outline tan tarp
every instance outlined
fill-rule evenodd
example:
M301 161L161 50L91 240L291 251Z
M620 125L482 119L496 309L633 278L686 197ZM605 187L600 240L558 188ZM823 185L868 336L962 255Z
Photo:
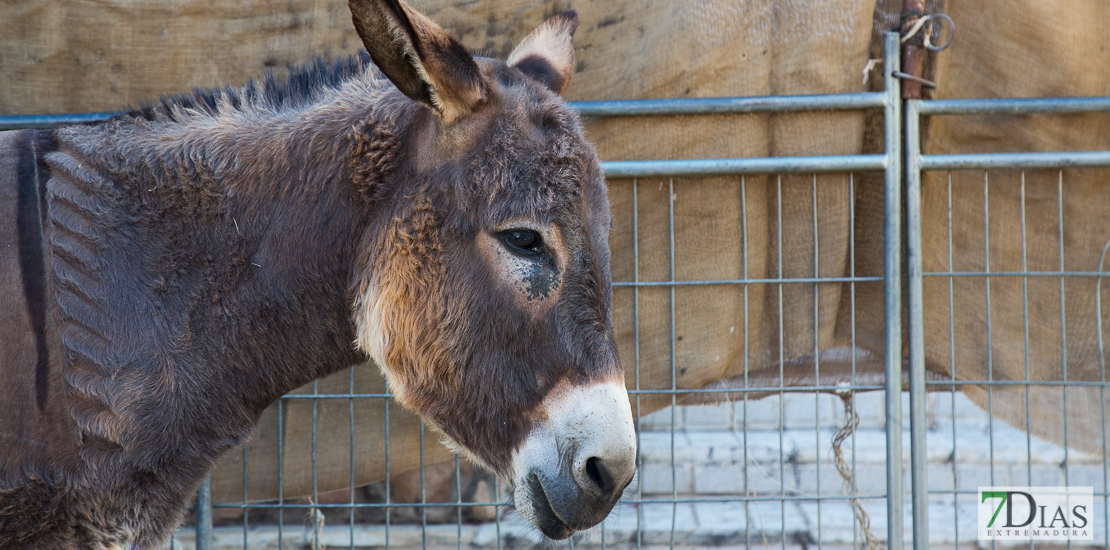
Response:
M1011 277L990 277L989 295L985 277L956 279L953 283L952 314L955 330L949 331L949 279L928 277L924 287L927 364L930 369L947 374L952 363L957 379L1015 381L1031 381L1099 382L1104 379L1097 332L1096 277ZM948 12L962 29L950 49L938 57L937 73L939 97L1041 97L1110 95L1110 4L1100 0L1070 1L1065 5L1050 2L994 0L984 3L949 2ZM1022 243L1022 175L1020 171L991 171L985 180L983 171L952 172L952 271L987 271L988 255L983 231L989 223L989 272L1110 271L1110 265L1100 266L1100 255L1110 238L1110 169L1026 171L1024 181L1024 259ZM928 153L1110 150L1110 114L1054 116L934 117L929 128ZM972 400L995 416L1022 429L1030 417L1032 434L1101 456L1107 447L1104 402L1109 397L1101 386L1070 386L1065 392L1060 386L1029 388L1027 411L1025 386L995 385L991 390L979 385L961 387ZM928 173L923 186L924 270L948 272L948 179L945 173ZM1102 320L1110 328L1110 296L1104 283ZM1104 327L1103 341L1110 346L1110 335Z
M342 0L216 1L155 4L133 0L71 2L8 2L0 7L0 114L110 110L195 86L237 83L269 67L277 71L317 55L336 57L359 47ZM836 93L862 91L860 69L876 52L875 33L896 21L898 2L768 0L685 2L575 1L582 23L576 35L578 70L566 92L570 100ZM882 180L868 175L674 179L638 180L611 181L613 280L665 281L671 277L670 204L674 215L674 278L680 280L799 277L878 276L882 266ZM674 291L675 388L700 388L723 379L735 386L745 373L775 372L782 356L799 382L813 377L815 354L824 376L846 366L844 350L855 344L858 369L878 366L883 345L881 283L861 283L852 288L842 283L679 286ZM937 57L938 97L1108 94L1106 5L1093 0L1071 3L1066 11L1034 0L991 0L970 6L956 3L947 9L962 29L951 49ZM882 137L874 115L856 112L589 120L586 127L603 160L872 153ZM956 375L963 380L986 378L988 348L994 379L1025 379L1021 278L992 278L989 348L983 278L954 282ZM929 152L1107 148L1106 119L1091 115L1056 118L1011 117L941 118L929 124ZM330 399L316 404L318 491L347 486L352 478L349 416L355 415L354 483L366 483L384 476L384 403L381 399ZM283 496L311 493L313 406L307 399L287 402L281 424L273 408L247 448L249 500L276 498L281 460ZM614 321L631 388L638 356L641 389L671 388L671 288L647 288L616 288ZM464 44L502 55L544 18L572 6L565 2L414 0L414 5L457 35ZM1097 231L1109 200L1103 172L1065 173L1065 261L1068 269L1095 271L1101 246L1110 236ZM1061 378L1059 278L1029 280L1030 370L1034 379ZM1029 269L1057 270L1056 175L1030 172L1026 178L1027 230ZM1093 280L1066 281L1068 379L1099 380L1093 316ZM956 270L983 270L983 174L953 175ZM1016 174L991 173L991 270L1021 269ZM940 376L949 374L948 279L930 278L926 285L928 366ZM925 187L926 270L947 270L947 178L930 174ZM1069 390L1069 446L1088 450L1101 449L1098 391ZM390 407L390 472L397 473L419 465L417 422L395 404ZM1059 389L1033 390L1033 432L1061 443ZM994 388L993 414L1017 426L1026 422L1024 388ZM218 500L242 500L242 453L234 452L216 471ZM355 392L379 393L384 384L373 366L355 369ZM319 383L319 393L348 393L351 374L345 371ZM427 465L450 457L428 432ZM670 404L668 395L644 395L641 414ZM975 400L986 407L984 386L963 388ZM633 235L638 235L639 262L633 256Z

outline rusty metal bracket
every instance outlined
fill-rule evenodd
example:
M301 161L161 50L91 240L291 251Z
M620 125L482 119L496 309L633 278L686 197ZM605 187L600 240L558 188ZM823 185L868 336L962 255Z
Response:
M918 21L925 16L924 10L924 0L904 0L898 28L901 39L901 72L905 75L920 79L923 71L924 35L918 32L923 25ZM906 99L920 99L922 84L914 79L903 76L901 80L901 98Z
M928 15L924 13L924 0L903 0L903 9L900 15L898 30L901 37L902 52L901 61L902 71L893 74L901 80L901 94L903 99L920 99L922 86L933 90L937 87L936 83L922 78L924 53L926 49L933 51L942 51L950 45L955 32L955 25L951 18L944 14ZM937 22L946 22L948 28L947 39L942 45L936 46L931 43L931 36L935 29L939 29Z
M918 83L925 88L934 89L937 87L936 83L932 81L909 74L899 71L893 71L892 76L902 79L906 79Z

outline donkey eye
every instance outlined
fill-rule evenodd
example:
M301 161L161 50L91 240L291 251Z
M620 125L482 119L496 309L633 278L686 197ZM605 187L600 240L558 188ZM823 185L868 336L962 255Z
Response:
M502 240L515 252L526 255L532 255L537 254L542 251L542 238L537 232L525 229L510 229L501 233Z

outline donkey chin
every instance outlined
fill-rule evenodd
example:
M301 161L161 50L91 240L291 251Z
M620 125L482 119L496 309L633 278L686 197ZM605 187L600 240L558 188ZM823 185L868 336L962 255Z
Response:
M588 529L604 520L634 476L637 450L633 418L623 380L614 380L585 386L562 385L553 389L543 401L547 419L538 422L513 455L513 496L518 513L552 539L565 539L577 531Z

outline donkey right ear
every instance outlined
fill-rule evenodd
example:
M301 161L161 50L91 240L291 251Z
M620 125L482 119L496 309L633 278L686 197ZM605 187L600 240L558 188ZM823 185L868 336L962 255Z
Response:
M399 0L348 0L356 30L375 64L409 98L429 106L445 121L449 123L473 111L476 106L487 98L488 87L474 59L458 41L443 29Z
M575 68L575 59L572 38L579 23L578 14L573 10L568 10L549 19L527 36L522 41L510 54L507 64L520 70L525 74L543 84L557 94L562 95Z

